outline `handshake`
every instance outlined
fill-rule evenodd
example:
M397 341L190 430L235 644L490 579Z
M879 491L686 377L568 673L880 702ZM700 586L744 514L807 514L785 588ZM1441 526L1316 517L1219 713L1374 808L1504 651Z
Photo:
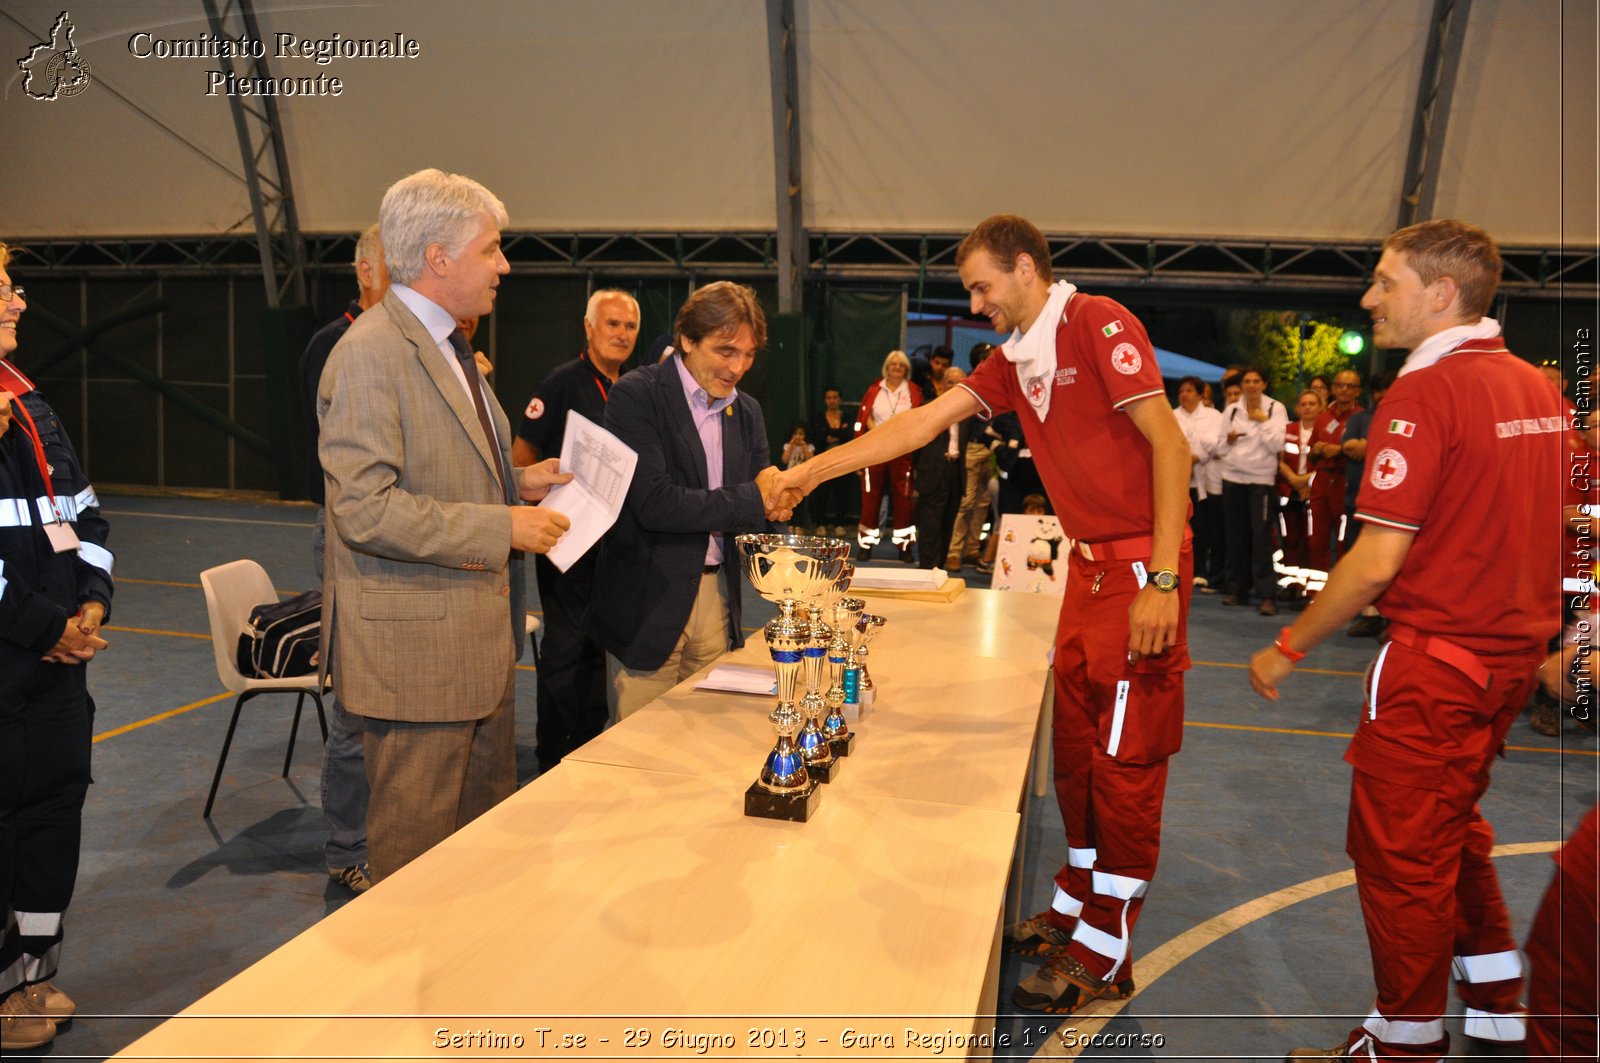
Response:
M757 475L755 483L761 494L767 519L771 521L786 521L790 519L793 509L805 496L807 492L803 485L804 477L800 474L801 466L788 470L780 470L775 466L769 466Z

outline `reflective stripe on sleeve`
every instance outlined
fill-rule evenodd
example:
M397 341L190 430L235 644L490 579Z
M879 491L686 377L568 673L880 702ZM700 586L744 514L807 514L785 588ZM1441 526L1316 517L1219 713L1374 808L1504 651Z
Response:
M114 558L111 552L100 546L87 542L80 542L78 554L81 559L92 566L103 571L109 578L112 574Z
M32 506L29 500L16 498L5 498L0 500L0 527L26 527L32 525Z
M99 506L99 501L97 495L92 486L87 486L75 496L75 503L80 511L84 509Z

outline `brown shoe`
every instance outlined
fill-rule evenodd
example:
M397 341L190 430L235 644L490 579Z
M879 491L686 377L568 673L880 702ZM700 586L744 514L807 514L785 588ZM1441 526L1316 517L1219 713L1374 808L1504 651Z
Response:
M1025 956L1050 957L1064 955L1071 940L1072 930L1061 928L1051 921L1048 912L1042 912L1030 918L1006 926L1003 933L1003 943L1006 950Z
M1346 1042L1342 1042L1336 1046L1325 1049L1308 1048L1304 1047L1292 1049L1285 1057L1285 1063L1292 1060L1316 1060L1333 1061L1350 1059Z
M1041 967L1032 975L1020 982L1013 992L1012 1001L1022 1009L1051 1013L1073 1013L1097 999L1125 999L1133 995L1135 988L1131 978L1113 984L1095 977L1077 960L1064 956Z
M0 1048L8 1052L41 1047L52 1042L56 1034L56 1024L48 1018L33 1014L27 1010L22 991L18 990L8 995L0 1005Z
M58 1023L68 1022L76 1013L76 1003L50 981L46 980L26 987L20 991L26 1008L32 1014L50 1019Z
M1279 613L1275 602L1270 599L1261 601L1258 611L1260 615L1267 616L1275 616Z

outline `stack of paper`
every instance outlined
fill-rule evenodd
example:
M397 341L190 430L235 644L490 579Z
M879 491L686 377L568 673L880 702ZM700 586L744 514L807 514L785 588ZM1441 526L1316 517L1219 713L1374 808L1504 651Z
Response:
M772 669L762 667L721 664L713 667L704 679L695 684L695 689L700 689L762 695L777 695L777 679Z

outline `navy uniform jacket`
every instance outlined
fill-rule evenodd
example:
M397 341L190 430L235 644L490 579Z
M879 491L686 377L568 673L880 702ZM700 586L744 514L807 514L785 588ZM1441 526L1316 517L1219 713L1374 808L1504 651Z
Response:
M73 528L82 544L76 553L55 553L44 529L52 508L40 501L47 493L23 416L14 416L10 429L0 439L0 685L6 677L23 679L23 664L33 664L56 644L67 623L82 604L93 599L104 604L109 621L112 592L112 556L106 548L109 528L99 512L99 502L58 417L37 390L14 400L28 412L38 430L50 472L56 508Z
M640 455L621 515L601 541L598 568L586 627L596 642L630 669L651 671L664 663L688 623L702 574L710 533L721 533L732 646L742 645L740 592L744 578L733 536L767 529L763 503L753 478L771 463L762 409L751 397L742 394L719 416L723 430L723 488L708 490L704 450L691 417L674 355L672 359L627 373L612 387L603 425Z

